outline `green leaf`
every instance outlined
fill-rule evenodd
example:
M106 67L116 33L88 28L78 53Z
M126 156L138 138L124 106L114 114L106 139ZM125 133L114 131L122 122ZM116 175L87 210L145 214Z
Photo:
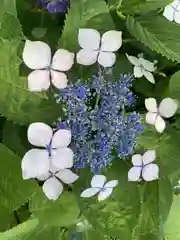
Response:
M8 13L16 17L17 16L16 5L16 0L1 0L0 5L0 19L2 19L4 14L7 13Z
M160 8L164 8L166 6L173 1L171 0L137 0L123 0L120 9L120 11L126 14L134 14L139 13L152 11Z
M76 184L74 189L75 189L82 213L88 220L92 224L94 228L113 238L131 240L132 230L137 223L138 218L140 210L140 201L138 191L138 185L128 182L127 179L128 165L123 161L119 159L115 159L113 167L109 168L104 174L107 178L107 180L119 179L119 186L115 187L112 194L109 198L98 203L97 196L90 198L85 199L83 198L79 198L80 193L85 189L90 187L91 178L86 170L82 170L80 178Z
M179 222L180 216L180 196L174 196L173 201L173 202L169 216L164 228L165 235L165 239L168 240L179 240L180 238L180 220Z
M58 226L68 226L74 224L79 214L79 209L77 204L76 199L73 194L68 192L64 192L59 198L58 200L54 201L48 200L41 189L40 189L32 198L30 202L30 211L38 218L40 222L44 223L48 223L49 225Z
M129 31L134 37L152 50L157 52L169 59L174 60L180 62L180 45L179 41L176 40L180 38L180 26L176 24L169 21L163 17L155 15L145 15L147 16L140 17L136 19L130 16L128 16L126 21L126 25ZM166 31L163 30L166 29Z
M109 12L108 8L104 0L72 0L70 9L66 18L64 29L60 40L58 45L62 47L67 48L72 51L74 51L78 49L78 29L80 28L89 27L94 28L98 30L104 30L102 31L108 30L114 28L114 26L111 18Z
M12 213L13 211L17 209L23 204L28 201L28 200L37 190L37 186L36 182L32 180L30 181L24 180L22 179L21 164L21 159L5 146L2 144L0 144L0 157L2 162L0 170L0 213L7 212Z
M27 77L19 77L19 66L21 61L17 55L18 46L20 42L16 40L9 41L0 39L0 60L0 79L1 83L0 88L1 93L0 96L0 113L7 118L11 120L20 124L28 124L36 121L40 121L50 123L57 119L60 114L60 106L53 101L48 99L47 94L43 93L38 94L29 92L27 85Z
M22 127L17 124L14 123L10 121L6 121L3 128L3 143L16 154L20 156L23 156L25 153L26 152L26 148L24 146L24 142L22 142L21 134L22 128Z
M174 74L173 75L170 80L169 87L169 93L170 97L171 97L180 101L180 71L179 71Z

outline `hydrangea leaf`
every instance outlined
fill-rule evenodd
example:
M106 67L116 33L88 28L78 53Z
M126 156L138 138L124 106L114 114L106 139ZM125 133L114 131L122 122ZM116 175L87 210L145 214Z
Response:
M162 176L161 177L158 181L154 181L141 186L141 188L145 187L144 188L142 192L142 199L141 212L137 228L135 228L133 239L135 240L156 239L161 239L162 233L162 228L167 219L171 207L172 201L172 188L170 180L166 177ZM149 237L151 236L152 238Z
M169 216L167 221L164 227L165 237L166 240L179 240L180 238L180 224L179 220L180 216L180 196L174 196L173 201L173 202Z
M34 218L30 220L28 220L26 221L16 227L13 228L5 232L0 234L0 239L7 240L12 240L16 239L21 240L47 240L51 239L56 240L60 240L64 239L61 234L63 232L62 231L61 227L52 227L47 225L41 225L38 220L39 219Z
M138 185L128 182L127 180L128 164L124 163L124 161L119 159L115 159L116 163L111 167L105 171L104 175L110 180L119 179L119 185L115 187L111 196L107 199L98 203L97 196L90 198L79 198L80 193L86 188L90 187L91 178L86 171L82 169L80 178L77 182L74 189L75 189L82 213L94 227L104 233L113 238L132 240L132 229L136 226L139 215L140 209L140 200L138 192Z
M146 16L148 15L136 18L129 16L128 16L126 21L126 25L129 31L134 37L152 50L157 52L169 59L174 60L180 62L180 45L179 41L176 40L180 38L180 26L176 24L169 21L163 17L155 15ZM166 29L166 31L163 30Z
M81 28L89 27L94 28L98 30L107 30L112 29L114 28L112 20L107 6L104 0L72 0L70 9L66 17L66 19L64 29L60 40L58 45L61 47L67 48L72 51L74 51L78 49L78 29Z
M179 71L172 75L171 79L170 77L169 88L169 93L170 97L171 97L180 101L180 80L179 82L180 76L180 71Z
M17 209L31 197L37 190L37 185L35 181L25 181L22 179L21 166L20 168L21 163L21 159L17 156L3 144L0 144L0 157L2 162L0 170L0 212L4 212L5 211L11 213L15 210Z
M0 19L2 18L5 13L9 13L14 16L16 17L17 16L16 5L16 0L2 0L0 3Z
M56 119L60 115L59 111L59 105L54 102L53 100L49 100L46 94L42 93L38 94L29 92L27 85L27 76L19 76L19 66L21 62L17 54L18 49L20 41L15 40L7 41L9 40L0 39L0 49L1 47L0 56L1 61L0 64L0 79L1 83L0 90L1 91L0 98L0 113L8 119L21 124L28 124L32 122L39 121L50 123Z
M79 214L79 208L75 197L72 193L68 192L64 192L59 198L58 200L54 201L48 200L41 188L32 198L30 202L30 211L38 218L40 222L54 226L67 226L71 225L76 222L77 218Z
M120 11L127 14L134 14L139 13L152 11L161 8L163 8L168 5L168 4L172 2L172 0L149 0L151 1L145 0L123 0L121 5L120 7Z

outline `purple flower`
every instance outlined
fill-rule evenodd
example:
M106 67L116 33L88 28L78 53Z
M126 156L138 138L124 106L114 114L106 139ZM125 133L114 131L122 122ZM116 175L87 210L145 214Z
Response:
M66 12L69 5L69 0L38 0L40 5L45 9L49 10L47 11L51 13L56 13L60 12L62 13Z

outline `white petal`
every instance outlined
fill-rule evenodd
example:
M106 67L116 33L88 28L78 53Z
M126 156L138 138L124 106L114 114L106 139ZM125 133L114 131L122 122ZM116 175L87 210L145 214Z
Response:
M148 164L152 162L156 159L156 154L155 150L149 150L145 152L143 156L143 163L144 165Z
M64 129L59 129L59 130L55 132L52 138L52 148L58 148L67 147L71 142L71 131Z
M89 188L85 190L81 193L81 195L80 196L84 198L88 198L93 196L99 192L101 190L98 188Z
M135 66L134 69L134 76L137 78L141 78L143 75L142 68L139 66Z
M157 117L158 116L157 113L153 113L149 112L146 114L145 121L146 119L146 123L153 125L155 125Z
M146 99L145 100L145 106L148 111L153 113L157 113L158 112L157 103L155 98L148 98Z
M24 179L34 178L37 176L43 175L47 173L49 169L49 158L48 153L46 150L32 149L25 154L22 160L21 165L23 176Z
M48 172L45 174L36 176L37 179L41 181L45 181L47 179L52 175L50 174L52 173Z
M99 64L105 68L106 67L112 67L114 64L116 60L116 55L114 53L108 52L100 52L99 57L98 55L98 60Z
M61 194L63 190L63 185L54 177L50 177L52 178L47 179L44 183L42 187L43 191L47 197L48 199L53 200L57 200L58 198Z
M97 61L98 51L89 50L85 49L81 49L77 54L76 57L77 63L83 65L88 66L93 64Z
M73 164L73 153L71 149L69 148L61 148L59 149L58 149L52 152L52 163L55 167L59 169L72 168Z
M156 127L157 132L162 133L164 130L166 126L166 124L164 120L162 120L164 119L159 116L157 116L155 124L155 129Z
M169 118L173 116L177 110L178 106L178 103L174 100L170 98L164 98L161 102L159 106L159 111L160 115L166 118Z
M68 79L67 80L67 75L63 73L51 70L51 81L54 86L59 89L63 89L67 87Z
M178 4L177 9L177 10L174 14L174 21L179 24L180 24L180 2L178 2L177 6Z
M129 170L128 175L128 181L134 181L132 182L137 181L140 179L142 167L133 167Z
M50 142L52 138L53 131L52 131L51 127L50 127L46 124L40 122L36 122L29 125L27 133L28 141L33 145L41 147L45 147L50 144Z
M72 66L74 62L74 53L72 53L68 51L63 49L60 49L56 51L53 57L52 62L51 68L55 70L64 71L68 71Z
M75 182L75 181L80 177L71 171L72 170L66 169L62 169L64 170L60 170L59 172L55 174L60 180L66 184L71 184Z
M81 28L83 29L79 29L78 40L80 46L85 49L90 50L98 50L100 46L100 34L97 30L93 29L89 29Z
M163 14L169 21L173 21L174 19L174 10L171 5L169 5L165 7Z
M24 63L31 69L41 69L46 68L50 65L51 59L51 50L49 46L45 43L40 41L32 41L26 40L22 56L23 58Z
M104 186L104 188L113 188L117 186L118 184L118 180L114 180L107 182Z
M29 91L34 92L39 92L49 89L50 85L50 75L48 70L36 70L32 72L28 75L28 87Z
M146 166L145 166L142 171L142 176L145 181L151 181L155 180L159 178L159 167L155 164L150 164Z
M136 154L132 156L132 164L135 166L142 166L143 161L142 160L142 155L138 154Z
M143 69L142 70L143 74L146 79L150 82L154 84L155 84L155 81L154 77L152 73Z
M101 190L98 195L98 201L102 201L106 199L112 194L113 188L106 188L108 189Z
M138 58L133 56L131 56L127 54L126 55L126 56L131 64L136 66L140 66L140 63Z
M91 181L91 186L96 188L97 187L98 188L102 188L104 186L106 179L107 178L103 175L94 175Z
M150 72L156 71L155 70L154 63L149 61L145 59L140 57L139 60L140 64L144 67L144 69Z
M116 51L121 47L122 43L122 32L120 31L111 30L106 32L102 35L101 42L101 51L114 52Z

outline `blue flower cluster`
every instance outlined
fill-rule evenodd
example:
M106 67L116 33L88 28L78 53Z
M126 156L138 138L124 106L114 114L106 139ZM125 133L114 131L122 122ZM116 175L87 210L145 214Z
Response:
M42 8L49 10L47 11L51 13L56 13L60 12L63 13L67 11L69 4L69 0L38 0L39 4L43 7Z
M59 124L59 128L70 128L72 133L72 145L75 155L75 168L84 168L88 164L90 167L92 172L99 173L101 169L110 164L113 159L112 150L115 150L120 158L124 158L133 153L137 135L143 130L141 123L139 114L135 112L128 113L125 111L135 103L135 97L131 91L133 77L130 75L122 75L118 81L109 82L103 75L99 76L94 76L88 83L77 82L60 91L59 101L63 102L65 111L65 120L62 120Z

